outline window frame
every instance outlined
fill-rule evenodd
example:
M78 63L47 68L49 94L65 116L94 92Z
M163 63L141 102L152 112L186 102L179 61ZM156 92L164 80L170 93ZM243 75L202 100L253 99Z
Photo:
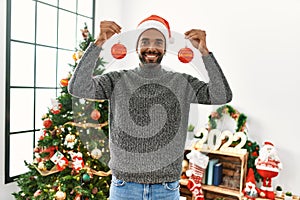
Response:
M95 10L96 4L95 0L91 0L92 2L92 15L88 16L78 13L78 0L76 0L76 12L59 7L59 0L57 0L56 6L47 3L39 0L33 0L35 4L35 18L34 37L34 42L30 42L14 39L11 38L11 28L12 8L12 4L11 0L7 0L6 3L7 16L6 19L6 60L6 67L5 100L5 142L5 167L4 165L5 171L5 184L13 182L18 178L21 174L14 176L10 176L10 161L11 157L10 150L11 145L10 136L16 134L29 133L33 134L32 138L33 144L32 151L35 146L36 134L37 131L41 131L36 126L36 117L41 118L41 116L36 116L36 101L37 97L36 95L37 89L48 89L55 90L56 96L58 96L60 87L58 84L58 54L59 50L65 50L74 52L75 46L71 49L62 48L58 46L59 28L59 11L61 10L69 12L76 16L76 29L83 28L83 24L80 28L78 22L78 17L82 17L90 19L92 23L92 27L89 27L91 33L94 34L95 20ZM12 42L16 42L24 44L34 45L34 52L33 56L34 62L34 86L11 86L11 46ZM33 100L33 130L24 130L13 132L11 132L10 127L10 112L11 90L16 88L25 89L29 88L33 90L34 95ZM55 46L50 46L39 44L37 42L37 7L38 3L42 4L56 8L57 12L57 20L56 25L57 29L56 36L57 40ZM36 73L37 63L36 50L39 46L43 47L56 48L56 71L55 75L56 83L56 87L42 87L36 86ZM75 33L76 39L78 32ZM32 152L32 158L33 156L33 150Z

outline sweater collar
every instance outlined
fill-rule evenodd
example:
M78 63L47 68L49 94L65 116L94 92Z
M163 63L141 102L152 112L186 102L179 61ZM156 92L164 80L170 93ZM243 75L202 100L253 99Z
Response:
M147 65L138 65L140 66L136 68L136 72L141 76L145 78L155 78L159 77L163 74L163 70L160 64L155 66Z

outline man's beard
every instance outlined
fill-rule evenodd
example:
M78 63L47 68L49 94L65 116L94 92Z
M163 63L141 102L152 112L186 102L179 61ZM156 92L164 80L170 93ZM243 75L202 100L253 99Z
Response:
M155 62L150 62L146 61L145 57L147 53L151 53L149 52L142 52L144 53L139 54L139 60L140 60L142 65L145 66L150 67L154 67L160 64L162 60L164 55L162 53L158 52L154 53L157 54L157 58Z

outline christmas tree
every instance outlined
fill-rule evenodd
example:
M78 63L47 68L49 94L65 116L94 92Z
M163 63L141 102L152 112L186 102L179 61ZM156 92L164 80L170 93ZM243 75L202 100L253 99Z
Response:
M44 127L34 150L34 158L33 163L25 163L29 170L27 173L20 175L17 179L17 183L21 191L13 193L16 199L37 200L48 200L53 199L62 200L67 199L74 200L82 200L95 199L99 200L108 198L111 175L107 164L109 159L108 136L109 127L108 118L108 112L109 106L107 100L96 101L83 99L76 99L69 94L67 88L69 79L71 78L72 74L84 52L90 43L95 40L85 24L85 28L81 30L83 38L73 56L74 64L69 64L71 68L67 78L61 79L61 94L56 98L51 100L53 104L48 108L48 112L42 117ZM100 75L104 70L104 62L102 58L99 58L93 75Z

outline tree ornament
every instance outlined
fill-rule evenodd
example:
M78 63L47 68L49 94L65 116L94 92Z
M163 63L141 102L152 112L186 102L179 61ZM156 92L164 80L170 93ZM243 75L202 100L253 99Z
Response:
M89 182L90 180L90 175L88 173L84 173L86 174L83 174L83 181L85 182Z
M187 47L184 48L181 48L178 53L178 59L183 63L188 63L193 59L194 55L193 51L191 51L193 50Z
M38 190L34 193L34 197L37 197L42 194L42 190L38 189L40 190Z
M55 99L51 99L51 101L52 107L50 111L51 111L51 113L55 114L59 114L61 110L62 106L61 102L60 104L59 101Z
M97 186L96 188L95 186L92 190L92 194L95 194L93 195L97 194L98 190Z
M57 191L55 195L55 199L58 200L62 200L66 199L66 193L62 191Z
M69 80L67 78L61 79L60 83L61 85L61 86L65 87L69 85L68 84Z
M100 149L96 148L92 150L91 153L91 157L94 159L99 159L102 155L102 153Z
M97 120L100 119L101 115L101 113L96 109L94 109L91 113L90 115L93 120Z
M82 153L80 152L76 153L71 151L69 153L72 159L72 167L77 173L80 170L84 167L84 162L82 157Z
M68 160L60 151L56 151L56 152L50 159L53 163L57 165L57 169L60 171L64 170L68 164Z
M74 199L75 200L80 200L81 198L81 194L77 194Z
M39 162L38 165L38 169L42 171L45 171L47 169L44 162Z
M46 118L45 120L44 118L43 125L46 129L47 129L51 127L52 125L52 120L48 118Z
M111 52L112 56L116 59L121 59L125 57L127 53L127 50L125 46L119 42L120 43L114 44L111 48Z
M64 145L68 148L69 148L73 149L75 144L77 143L77 141L76 136L70 133L68 134L67 134L65 138Z

